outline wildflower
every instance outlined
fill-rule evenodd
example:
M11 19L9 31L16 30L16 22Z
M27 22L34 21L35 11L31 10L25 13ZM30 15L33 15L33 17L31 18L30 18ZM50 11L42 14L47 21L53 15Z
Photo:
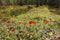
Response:
M51 36L54 34L51 32L49 32L48 35Z
M47 24L49 21L48 20L44 20L45 23Z
M33 21L29 21L29 24L33 24Z
M5 19L2 19L2 22L5 22Z
M22 22L17 22L19 24Z
M33 24L36 24L36 22L33 22Z
M29 24L35 24L37 23L33 21L29 21Z
M7 23L11 23L11 20L8 20Z
M8 31L11 33L15 31L12 29Z

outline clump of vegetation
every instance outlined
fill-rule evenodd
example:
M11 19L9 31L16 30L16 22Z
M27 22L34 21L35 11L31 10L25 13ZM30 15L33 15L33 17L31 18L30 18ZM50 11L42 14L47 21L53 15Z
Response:
M60 8L56 11L59 16L60 14Z
M39 6L38 8L31 8L31 10L26 12L27 9L27 7L24 6L16 6L14 7L14 6L11 6L11 7L9 6L8 8L5 8L5 10L1 9L1 13L3 13L1 14L3 16L0 18L0 31L1 33L0 33L0 40L58 40L60 38L60 32L59 32L60 31L60 27L59 27L60 25L59 24L60 23L59 20L60 20L59 18L60 18L60 15L57 15L57 14L51 14L51 13L47 7L40 8ZM23 11L25 12L23 13ZM6 11L4 12L4 11ZM17 14L19 14L17 15ZM3 10L3 11L2 10ZM6 13L5 12L6 12ZM3 14L3 15L2 14ZM12 16L11 16L12 15Z

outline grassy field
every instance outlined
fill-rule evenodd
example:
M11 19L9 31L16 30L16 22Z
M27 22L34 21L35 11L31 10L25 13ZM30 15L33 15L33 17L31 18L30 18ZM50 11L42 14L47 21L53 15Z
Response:
M60 40L60 15L55 12L52 11L51 13L51 10L46 6L42 6L35 8L37 7L32 6L32 9L29 10L27 6L2 6L4 7L0 7L0 40L58 40L59 39Z

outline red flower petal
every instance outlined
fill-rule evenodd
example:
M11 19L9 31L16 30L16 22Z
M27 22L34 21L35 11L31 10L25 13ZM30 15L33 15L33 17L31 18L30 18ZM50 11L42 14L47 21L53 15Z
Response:
M8 20L7 23L11 23L11 20Z
M5 22L5 19L2 19L2 22Z
M37 23L33 21L29 21L29 24L35 24Z
M14 30L9 30L10 33L14 32Z
M33 24L33 21L29 21L29 24Z
M44 20L45 23L47 24L49 21L48 20Z

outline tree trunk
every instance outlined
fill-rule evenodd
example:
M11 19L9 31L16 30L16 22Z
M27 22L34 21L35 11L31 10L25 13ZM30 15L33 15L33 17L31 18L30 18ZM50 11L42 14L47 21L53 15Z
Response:
M2 1L0 0L0 7L2 5Z
M36 7L40 6L39 5L39 0L36 0Z

